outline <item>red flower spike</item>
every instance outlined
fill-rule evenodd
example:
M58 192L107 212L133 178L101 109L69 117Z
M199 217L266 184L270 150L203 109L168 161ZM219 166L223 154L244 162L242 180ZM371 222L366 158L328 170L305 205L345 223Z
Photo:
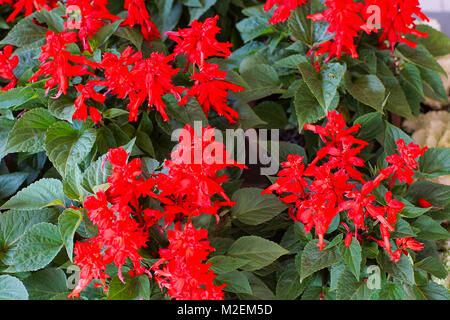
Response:
M107 24L121 19L117 16L110 14L107 8L108 0L68 0L66 5L68 9L72 6L80 10L81 20L79 24L73 25L73 21L66 21L64 26L66 30L78 29L78 35L82 43L84 49L91 53L92 53L92 49L89 43L89 39L98 32L100 28Z
M195 96L200 104L206 116L208 116L208 111L212 109L216 110L218 114L228 119L230 123L236 123L236 119L239 118L239 114L227 105L227 98L229 94L228 90L234 92L244 91L244 88L226 81L227 72L220 71L218 65L214 64L205 63L200 72L193 75L192 79L196 80L194 85L190 88L180 102L180 105L186 104L189 98Z
M328 57L325 59L325 63L332 59L334 57L340 58L343 53L352 56L352 58L358 58L358 54L356 50L356 46L354 42L354 38L358 37L360 31L366 29L366 22L361 18L360 14L365 6L361 3L358 3L353 0L329 0L324 2L327 8L324 12L311 15L307 17L315 21L327 21L329 25L327 32L333 35L333 39L320 44L318 47L319 48L315 54L317 56L328 53Z
M128 107L130 111L130 121L137 121L137 115L139 106L148 98L148 107L154 106L161 115L165 121L170 121L165 110L166 106L162 99L163 95L171 93L179 100L181 99L180 94L184 91L183 87L175 86L172 81L172 77L178 73L179 69L175 69L169 64L173 59L174 55L166 56L162 53L152 52L150 58L136 62L131 72L134 80L133 84L135 92L130 92L129 96L130 100Z
M104 103L106 97L101 94L96 92L93 88L93 82L89 82L85 85L79 85L75 86L76 90L81 93L76 99L74 105L76 109L75 113L74 113L72 118L79 120L86 121L88 112L94 122L97 123L101 121L102 119L101 115L97 109L93 107L86 105L86 100L89 99L102 103Z
M145 4L144 0L125 0L125 8L128 12L127 18L123 21L122 25L127 25L131 28L134 28L135 25L141 25L141 31L144 38L146 40L152 41L153 39L161 37L159 32L154 23L151 21L150 16Z
M380 12L381 34L379 40L381 47L390 48L392 52L398 43L404 43L414 48L418 45L405 37L408 35L413 35L418 37L425 37L428 35L417 30L415 22L417 17L424 21L429 21L428 17L421 11L419 0L366 0L365 3L366 8L374 5L380 8ZM362 11L364 17L366 20L370 11L366 9Z
M222 30L216 25L219 18L218 15L213 18L207 18L203 23L196 20L192 21L189 28L180 29L176 32L166 32L170 39L178 43L177 44L174 50L175 55L186 54L190 63L203 67L206 60L211 57L216 56L227 58L231 53L230 49L232 46L231 42L221 43L216 40L216 35Z
M43 9L50 10L57 6L57 0L16 0L13 5L13 1L4 1L4 3L12 4L14 9L14 10L7 19L6 22L10 22L14 21L17 15L23 10L25 10L25 16L29 16L35 11L39 11Z
M39 60L42 63L39 69L29 80L31 82L36 82L41 75L51 76L51 78L46 81L44 88L47 88L46 95L48 91L56 85L58 86L58 92L55 97L56 99L62 94L67 94L68 84L68 78L72 78L77 76L90 75L94 75L88 71L87 66L94 68L98 67L98 64L90 61L84 57L80 56L73 56L67 49L67 44L77 42L77 34L74 32L67 32L55 33L52 31L48 31L46 35L47 44L42 47L42 51ZM76 63L73 65L69 62Z
M14 74L13 71L17 66L19 62L19 57L15 56L11 57L14 48L10 45L6 45L0 53L0 77L7 80L11 80L8 84L1 89L3 91L7 91L15 87L18 81L18 80Z
M169 249L160 249L161 259L151 267L155 272L155 278L161 288L167 288L168 294L172 299L183 300L224 300L224 294L222 290L227 284L219 286L214 285L213 281L216 276L210 268L210 264L205 263L210 252L216 250L209 245L209 241L206 241L208 234L207 230L202 229L198 230L190 223L186 223L182 231L180 224L177 224L174 231L168 230Z
M281 22L285 22L291 15L293 10L309 1L310 0L267 0L263 9L267 12L271 10L274 6L279 5L274 11L273 15L269 22L271 24L276 24Z

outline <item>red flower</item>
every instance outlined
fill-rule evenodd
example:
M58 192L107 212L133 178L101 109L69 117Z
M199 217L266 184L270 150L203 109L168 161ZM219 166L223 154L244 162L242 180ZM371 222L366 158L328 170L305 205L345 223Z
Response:
M57 0L51 0L49 1L45 0L15 0L13 6L14 10L11 14L6 21L9 22L14 21L16 17L20 12L20 11L25 10L25 16L29 16L35 11L39 11L43 9L51 10L53 8L57 6ZM12 1L4 1L9 4L12 4Z
M271 10L275 5L279 5L274 11L273 17L269 21L270 24L275 24L286 21L290 16L293 10L309 1L310 0L267 0L263 9L267 12Z
M230 123L236 123L236 119L239 118L239 114L227 105L227 98L229 94L228 90L235 92L243 91L244 88L226 81L227 72L219 70L219 65L213 64L205 63L200 72L193 75L192 79L196 80L194 85L189 89L187 93L180 102L180 104L186 104L189 98L195 96L202 107L207 117L208 112L211 108L217 111L218 114L228 119Z
M29 80L31 82L36 82L41 75L51 76L50 80L47 80L44 87L47 88L47 92L56 85L58 85L58 91L56 98L63 94L67 94L68 84L68 78L72 78L77 76L90 75L94 75L88 71L87 66L94 68L98 66L96 63L92 62L81 56L73 56L67 49L67 44L77 42L77 34L74 32L67 32L55 33L52 31L48 31L46 35L47 44L42 47L42 52L39 58L42 64L39 69ZM73 65L69 62L76 63L76 65Z
M165 161L165 168L169 169L168 173L162 173L157 176L157 186L161 191L160 196L170 199L174 203L165 207L165 220L167 225L171 223L177 216L184 216L189 217L201 215L203 213L217 215L217 212L221 207L234 205L233 204L220 185L229 179L227 175L219 175L219 171L229 167L236 166L240 168L245 168L245 166L238 163L230 158L230 154L226 151L223 143L215 141L213 128L209 127L201 129L201 133L196 133L190 125L186 125L180 136L179 145L171 155L172 160ZM212 201L212 199L216 194L226 201Z
M431 203L425 199L421 198L419 199L418 200L418 205L422 208L428 208L433 207Z
M179 69L175 69L169 64L173 59L172 55L166 57L165 55L161 53L153 52L148 59L138 61L134 66L132 71L134 82L134 92L129 93L130 101L128 107L130 111L130 121L136 121L139 106L148 98L148 106L154 106L161 115L165 121L170 121L165 110L166 106L162 99L162 96L170 93L175 95L180 100L180 93L185 89L182 87L175 86L172 81L172 77L178 73Z
M76 90L81 93L76 99L74 105L76 109L75 113L74 113L72 118L75 119L86 121L88 112L94 122L97 123L101 121L102 119L101 115L97 109L93 107L86 105L86 100L90 98L95 101L102 103L105 101L106 97L103 95L95 91L92 83L89 82L85 85L79 85L75 86Z
M394 240L399 248L391 255L391 260L397 262L400 260L402 253L406 255L408 255L408 253L407 249L410 249L416 251L420 251L424 249L423 244L410 237L406 238L399 238Z
M428 17L421 11L419 0L365 0L366 9L370 6L378 6L380 9L380 19L382 32L379 41L382 46L386 46L384 42L388 42L390 48L393 52L397 43L404 43L414 48L418 45L405 37L410 34L419 37L425 37L428 35L417 30L415 22L417 17L425 21L429 21ZM367 13L367 10L362 11Z
M14 74L13 71L17 66L19 62L19 57L15 56L11 57L13 49L12 45L6 45L0 53L0 77L7 80L12 80L0 90L4 91L8 91L16 86L18 80Z
M416 159L420 156L422 156L427 149L427 147L421 148L416 144L411 142L407 147L403 139L399 139L396 143L398 147L399 154L394 154L386 158L386 161L391 164L393 164L386 169L387 171L390 167L394 175L391 184L393 184L396 178L401 182L406 182L410 184L414 181L413 179L414 173L413 169L417 169L418 163Z
M79 25L73 25L73 21L65 21L65 29L78 29L78 35L82 43L83 49L92 53L92 50L88 40L102 27L108 23L120 19L120 18L114 15L110 14L106 6L108 4L108 0L68 0L66 5L68 9L73 6L81 11L81 20Z
M130 70L130 66L132 66L143 58L141 51L134 53L133 47L127 47L118 58L115 54L113 54L108 52L104 53L103 58L99 66L104 69L105 81L98 81L96 85L103 86L108 86L108 91L116 95L121 99L125 98L130 92L134 90L134 77Z
M105 287L106 285L105 280L110 277L105 273L106 269L106 264L101 251L102 247L100 243L92 239L92 242L77 242L75 245L74 252L75 256L74 263L82 268L79 275L79 280L76 286L72 292L68 297L69 298L79 297L81 292L90 284L93 279L100 280Z
M334 57L340 58L343 53L352 56L352 58L358 58L358 54L356 50L356 46L354 42L354 38L357 37L360 30L365 30L369 32L366 26L366 22L361 18L360 14L364 6L362 3L358 3L353 0L329 0L324 3L329 8L324 11L325 12L314 14L307 17L315 21L327 21L329 25L327 32L333 35L333 39L325 42L319 45L319 50L314 54L318 56L328 52L328 56L325 61L326 62L330 60Z
M229 48L233 47L231 43L221 43L216 40L216 35L222 30L216 25L219 18L218 15L213 18L207 18L203 23L196 20L192 21L189 28L179 29L178 32L166 32L169 38L177 42L174 52L176 55L183 54L187 55L189 62L202 66L207 59L214 56L218 56L226 58L232 53Z
M134 28L135 25L140 24L141 26L141 31L143 35L145 40L149 40L151 41L155 38L161 38L160 34L154 23L151 21L150 16L145 4L144 0L125 0L124 8L128 11L128 17L123 21L122 25L128 25L130 28Z
M205 263L210 252L214 251L207 240L208 233L205 229L196 230L192 223L186 223L182 231L180 224L177 224L174 231L170 230L168 232L169 248L160 250L161 259L151 267L155 272L155 278L161 288L166 288L168 294L172 299L183 300L224 300L224 295L222 290L226 285L217 286L212 282L216 276L210 268L210 264Z

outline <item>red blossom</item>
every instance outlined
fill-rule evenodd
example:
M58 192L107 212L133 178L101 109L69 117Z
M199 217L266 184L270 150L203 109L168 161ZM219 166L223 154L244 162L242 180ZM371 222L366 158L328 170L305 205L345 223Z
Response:
M264 6L264 10L267 12L271 10L275 6L277 5L277 7L274 11L273 15L269 22L271 24L275 24L286 21L291 15L292 11L301 6L310 0L267 0Z
M128 106L130 113L130 121L136 121L139 106L148 98L148 107L154 106L161 115L165 121L169 121L166 111L166 106L162 99L165 94L173 94L180 100L180 94L184 91L183 87L175 86L172 81L172 77L178 73L179 69L175 69L169 64L173 59L174 55L165 56L163 53L153 52L148 59L138 61L132 68L134 91L129 93L130 102Z
M334 57L340 58L343 53L352 56L352 58L358 58L358 55L354 38L358 37L360 31L363 30L370 31L367 27L365 22L360 15L364 7L364 4L353 0L326 0L325 4L327 8L324 12L315 14L309 16L307 17L315 21L325 21L329 23L327 32L333 35L333 39L320 44L315 54L317 56L328 53L328 56L325 61L326 62L330 60Z
M168 230L169 248L160 250L161 259L151 267L155 272L155 278L161 288L167 288L167 293L172 299L185 300L224 300L224 294L222 290L227 284L217 286L212 282L216 276L210 268L211 263L205 263L210 252L216 250L209 245L209 241L206 241L208 234L207 230L201 229L197 230L191 223L186 223L182 231L180 223L176 225L174 230Z
M180 104L186 104L189 98L195 96L202 107L205 114L207 116L210 109L216 110L218 114L228 119L230 123L236 123L236 119L239 118L239 114L227 105L227 98L229 94L229 91L235 92L244 91L244 88L229 82L225 80L227 72L219 70L219 65L213 64L205 63L200 72L193 75L191 78L195 80L195 84L187 91L187 93L180 102Z
M58 92L55 97L57 98L62 94L67 94L68 84L68 78L72 78L77 76L90 75L94 75L87 69L87 65L95 69L98 65L95 63L90 61L84 57L72 55L67 49L67 44L77 42L77 34L74 32L67 32L55 33L52 31L47 31L46 38L47 43L42 47L42 51L39 60L42 63L38 71L28 80L31 82L36 82L41 75L51 76L51 78L46 81L44 88L47 88L47 92L56 85L58 86Z
M108 23L121 19L114 15L110 14L107 8L108 0L68 0L66 5L68 9L72 6L80 10L81 17L81 21L79 21L79 25L72 25L73 21L65 21L65 29L78 29L78 35L82 43L83 49L93 53L88 39L90 38L99 31L99 29Z
M379 40L382 47L389 47L393 51L398 43L404 43L414 48L418 45L405 37L408 35L413 35L419 37L425 37L428 35L417 30L415 22L417 17L425 21L429 21L428 17L421 11L419 0L365 0L365 7L376 6L380 9L381 34ZM386 42L390 45L388 46L384 43ZM367 9L362 12L368 12Z
M97 109L86 104L86 100L89 99L102 103L105 101L106 97L94 90L92 83L87 82L89 83L85 85L79 85L75 86L76 90L81 93L76 99L74 105L76 109L75 113L74 113L72 118L74 119L86 121L88 112L94 122L97 123L101 121L102 119L101 115Z
M19 62L19 57L15 56L11 57L13 49L12 45L6 45L0 53L0 77L7 80L10 80L10 82L0 90L4 91L8 91L16 86L18 80L14 74L13 71L17 66Z
M226 58L231 54L230 48L232 47L232 43L221 43L216 40L216 35L222 30L216 25L219 18L218 15L213 18L207 18L203 23L196 20L193 20L190 24L190 28L180 29L176 32L166 32L169 38L177 42L174 52L176 55L183 54L187 55L189 62L203 67L204 62L209 58L215 56Z
M39 11L43 9L50 10L57 6L57 0L17 0L13 1L2 1L5 3L13 5L14 10L11 14L6 21L9 22L14 21L17 15L23 10L25 10L25 16L29 16L35 11Z
M160 34L154 23L152 22L144 0L125 0L124 8L128 11L128 15L126 19L122 23L122 25L127 25L131 28L134 28L135 25L141 25L141 31L143 36L145 40L149 40L151 41L156 38L161 38Z

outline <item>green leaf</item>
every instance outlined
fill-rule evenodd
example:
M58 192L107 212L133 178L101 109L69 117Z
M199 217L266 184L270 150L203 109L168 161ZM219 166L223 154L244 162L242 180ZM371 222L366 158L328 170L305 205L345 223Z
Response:
M354 121L354 125L361 124L361 128L358 134L358 138L365 141L370 141L375 139L379 139L381 140L384 135L385 128L384 127L384 122L382 116L379 112L372 112L363 115L358 118Z
M217 276L214 280L218 285L225 284L227 285L223 290L228 292L237 293L252 294L252 290L249 283L248 279L243 272L237 271L233 271L226 273L217 275Z
M273 293L263 281L252 273L250 272L243 272L247 277L251 288L252 294L248 294L238 293L238 297L242 300L276 300L276 296Z
M289 252L274 242L255 236L245 236L236 240L228 250L227 255L238 258L250 260L251 261L240 269L248 271L252 271L260 269L272 263L281 256L289 253Z
M105 25L98 30L94 35L91 40L92 41L94 50L96 49L105 43L116 31L122 21L122 19L113 22Z
M422 83L425 96L438 101L442 101L446 103L448 102L447 90L444 86L441 76L435 71L423 68L419 68L422 80Z
M29 102L38 98L39 96L37 92L30 87L17 87L19 88L14 88L7 91L3 91L0 95L0 109L12 109L17 108Z
M418 66L432 70L442 74L446 76L446 73L436 60L430 53L423 45L418 44L416 48L413 48L407 45L402 43L396 47L396 53L398 53L405 58L405 59Z
M1 44L8 44L19 47L32 44L46 38L45 35L49 29L55 32L60 32L64 30L64 21L61 16L65 13L61 12L61 8L57 8L51 11L43 10L35 12L27 17L20 20L0 43ZM47 24L48 29L33 22L34 19L43 24Z
M314 96L304 81L302 81L295 94L294 103L296 115L298 123L299 130L301 131L306 123L315 123L325 117L326 113L320 104ZM338 94L336 98L339 98ZM338 99L335 100L338 102ZM337 108L337 102L336 105Z
M25 181L29 174L25 172L17 172L15 173L0 175L0 198L3 199L8 197L15 193L23 183Z
M397 147L396 143L399 139L403 139L407 146L410 142L414 141L403 131L397 127L387 122L385 122L386 127L385 134L384 148L387 155L391 155L397 152L398 147Z
M446 175L450 175L450 148L431 148L425 151L424 155L420 157L419 162L419 168L420 174L429 179Z
M427 25L418 25L416 29L429 35L427 37L419 38L419 43L426 47L431 54L436 57L444 56L450 54L450 38L445 34Z
M404 255L402 255L401 259L396 263L390 260L390 258L385 252L381 252L377 257L377 261L383 270L385 271L395 278L402 282L410 285L414 285L414 275L413 268L409 259Z
M378 294L378 300L404 300L405 298L405 294L402 288L399 286L393 283L394 282L386 281L388 282L384 282Z
M141 297L147 300L150 299L150 283L147 275L143 275L136 277L132 277L128 274L124 274L124 283L122 283L118 276L113 277L109 286L107 295L106 300L136 300Z
M55 257L63 246L63 241L57 227L49 223L43 222L33 226L28 230L25 233L18 243L18 248L14 256L14 267L17 272L34 271L41 269L48 265Z
M274 28L269 24L268 25L268 20L260 16L251 16L253 17L246 18L240 21L236 25L236 27L240 33L241 36L244 43L251 41L260 36L270 34L274 32Z
M260 119L261 119L268 124L263 128L272 129L279 129L283 128L288 124L288 120L284 108L280 104L270 101L266 101L259 104L253 109Z
M28 300L28 293L25 287L22 282L18 279L12 276L8 275L0 275L0 300Z
M411 118L413 117L411 109L405 94L399 82L393 73L385 63L379 59L377 65L378 69L377 71L377 75L380 79L385 87L386 92L384 109L392 112L401 116L405 118Z
M20 191L2 206L0 209L34 210L40 209L47 206L53 202L58 200L60 201L64 201L63 187L61 181L54 179L41 179Z
M338 248L334 247L328 250L320 251L320 249L317 245L319 240L312 240L307 244L303 250L301 258L301 281L316 272L339 262L342 258Z
M373 75L360 75L353 77L349 71L347 71L344 76L344 84L347 91L357 100L369 106L382 113L383 113L383 105L385 98L385 93L386 89L381 81L377 76Z
M216 4L217 0L205 0L201 1L201 7L189 7L190 18L190 22L191 21L198 19L208 10L213 6Z
M6 152L10 153L15 152L36 152L44 150L45 135L48 128L54 124L56 120L54 118L47 110L40 108L38 109L34 109L29 111L20 117L9 134L7 143Z
M321 68L319 73L312 64L305 57L303 61L298 64L298 67L306 84L322 107L325 112L333 110L335 102L335 97L337 93L337 89L341 82L346 72L346 66L339 63L328 63Z
M357 241L352 238L352 240L350 246L348 247L345 246L341 247L341 253L343 257L345 263L347 267L353 274L356 278L358 281L360 277L360 272L362 257L362 250L360 245L358 241Z
M423 215L413 222L412 226L420 230L417 236L419 239L430 240L437 240L450 238L450 233L437 222L429 216Z
M367 282L363 281L356 280L352 272L346 269L339 275L337 282L337 286L336 295L337 300L369 300L375 290L370 290L367 286Z
M398 238L415 237L417 236L410 226L410 224L403 219L399 219L395 227L395 231L391 234L391 238L395 239Z
M73 115L76 109L74 105L74 101L73 101L66 96L63 96L57 99L50 99L49 102L48 106L48 110L52 115L58 119L67 121L71 123L72 123L73 119Z
M418 287L420 294L424 299L429 300L449 300L449 294L446 288L434 282L429 282L427 285Z
M58 225L59 231L64 242L65 247L69 258L72 262L73 254L73 244L74 246L73 240L75 233L83 219L83 217L80 211L72 209L66 209L61 215L58 220Z
M29 300L49 300L63 294L68 295L67 279L65 274L63 270L53 268L49 268L37 272L26 278L23 282L29 294Z
M277 283L276 288L276 295L278 299L283 300L294 300L299 297L302 292L305 288L302 285L300 281L300 276L296 268L295 263L290 263L283 272L280 277Z
M444 279L448 276L448 272L438 257L432 256L428 256L414 265L415 268L419 268L424 270L438 278L443 279Z
M322 21L314 22L308 18L309 15L324 11L323 10L323 3L319 0L312 0L314 1L309 1L295 10L293 12L290 17L288 21L289 30L294 38L310 46L311 47L328 39L331 36L326 32L328 24Z
M232 219L237 219L243 223L250 225L259 225L272 219L283 211L289 207L273 194L268 194L262 195L263 189L255 188L244 188L235 192L232 197L232 201L237 203L232 209Z
M60 174L64 177L69 166L75 165L82 161L88 155L96 140L96 131L90 128L82 131L75 130L68 124L64 122L57 122L48 129L45 143L45 147L48 157L52 162Z
M208 260L208 263L212 263L210 268L215 272L213 273L220 274L227 273L238 269L245 265L249 262L248 260L221 255L218 255L213 257Z
M75 165L68 168L66 174L63 184L63 189L64 193L69 199L82 202L82 199L84 199L84 194L83 190L81 186L81 172L78 166Z

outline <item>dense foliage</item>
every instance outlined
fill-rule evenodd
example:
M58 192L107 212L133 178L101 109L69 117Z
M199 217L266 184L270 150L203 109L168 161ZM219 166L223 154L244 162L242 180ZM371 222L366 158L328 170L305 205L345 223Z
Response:
M440 76L445 73L435 58L450 53L450 38L428 26L415 24L415 16L427 20L416 0L147 0L66 0L0 0L0 83L0 211L0 299L448 299L448 290L432 280L449 276L438 253L436 240L448 239L450 187L429 180L450 174L450 150L417 145L400 127L402 119L415 119L427 98L449 102ZM250 166L214 137L215 129L280 129L279 157L272 155L279 168L277 176L259 175L262 165ZM271 150L268 139L261 134L257 139L262 149ZM182 133L177 142L171 136L177 128Z

